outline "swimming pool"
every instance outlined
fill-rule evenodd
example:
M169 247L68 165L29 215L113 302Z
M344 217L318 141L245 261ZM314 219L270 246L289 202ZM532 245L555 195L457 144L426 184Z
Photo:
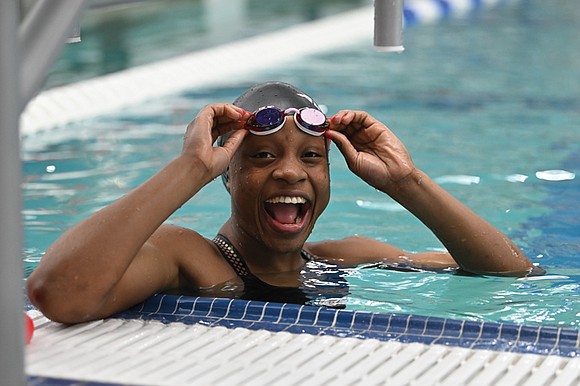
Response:
M212 101L230 101L253 82L271 79L286 80L301 87L325 104L331 113L345 107L367 110L387 123L406 144L418 165L463 201L512 237L533 260L560 277L536 281L423 273L405 273L374 269L352 270L349 279L353 294L347 299L348 308L483 320L578 327L580 316L578 221L578 131L580 104L577 93L579 55L575 17L579 15L571 1L553 7L537 0L499 8L494 13L481 13L463 20L408 30L406 37L407 50L404 55L386 56L372 52L366 42L329 53L308 57L249 77L230 79L215 87L197 89L138 105L113 115L84 121L24 139L25 179L25 256L30 270L46 248L65 229L140 183L171 159L181 147L184 126L201 106ZM437 240L417 221L398 206L350 175L335 148L331 159L333 200L312 236L316 239L341 237L355 233L373 236L412 251L441 248ZM219 182L210 185L172 217L172 222L193 227L211 237L228 215L229 197Z

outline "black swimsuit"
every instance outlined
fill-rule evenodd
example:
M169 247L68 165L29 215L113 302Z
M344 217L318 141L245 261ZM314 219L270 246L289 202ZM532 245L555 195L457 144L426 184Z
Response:
M241 299L275 302L303 304L315 304L343 308L338 300L348 294L348 285L343 276L336 269L322 273L324 278L320 281L322 269L307 269L310 262L315 263L315 256L304 250L300 254L307 264L304 271L300 273L303 283L302 287L286 287L274 286L263 281L251 273L241 255L233 245L225 236L219 234L212 240L228 263L244 283L244 292ZM319 285L308 285L309 278L314 280ZM328 282L329 278L331 281L328 286L319 284ZM327 263L323 263L326 267Z

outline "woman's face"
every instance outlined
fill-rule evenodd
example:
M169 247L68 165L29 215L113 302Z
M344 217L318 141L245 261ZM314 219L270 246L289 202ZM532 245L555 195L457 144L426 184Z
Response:
M236 227L268 248L282 253L300 250L313 229L317 219L327 206L330 195L330 185L327 149L324 136L314 137L299 130L292 119L286 119L284 127L276 133L264 136L248 135L231 161L228 173L229 177L228 185L232 199L232 225Z

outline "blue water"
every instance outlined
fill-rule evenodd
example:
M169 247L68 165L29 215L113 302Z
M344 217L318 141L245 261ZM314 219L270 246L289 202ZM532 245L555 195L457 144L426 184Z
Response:
M149 178L180 151L184 127L206 103L230 101L255 82L271 79L286 80L306 90L328 108L330 115L342 108L365 109L386 123L404 141L416 164L461 200L514 239L529 257L549 271L545 280L461 276L429 273L406 273L376 269L357 269L350 272L351 294L347 300L348 308L494 321L571 326L580 325L580 234L579 183L580 147L580 12L573 0L552 2L533 0L504 5L457 20L409 28L405 34L406 53L399 55L376 54L366 41L337 51L304 58L249 78L233 78L223 86L185 92L121 111L117 114L75 124L24 140L25 250L27 273L33 268L47 246L67 228ZM349 172L336 148L331 149L332 202L313 233L312 239L340 238L354 233L375 237L410 251L439 250L442 245L421 223L386 196L365 185ZM209 185L172 217L170 221L193 228L210 237L229 215L229 197L218 180ZM548 180L550 175L559 177L557 181Z

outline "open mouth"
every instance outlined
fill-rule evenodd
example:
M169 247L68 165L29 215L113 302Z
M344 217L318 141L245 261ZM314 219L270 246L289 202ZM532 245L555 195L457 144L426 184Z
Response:
M264 207L269 216L277 223L283 226L291 226L302 225L311 206L310 202L306 198L298 196L277 196L265 201Z

